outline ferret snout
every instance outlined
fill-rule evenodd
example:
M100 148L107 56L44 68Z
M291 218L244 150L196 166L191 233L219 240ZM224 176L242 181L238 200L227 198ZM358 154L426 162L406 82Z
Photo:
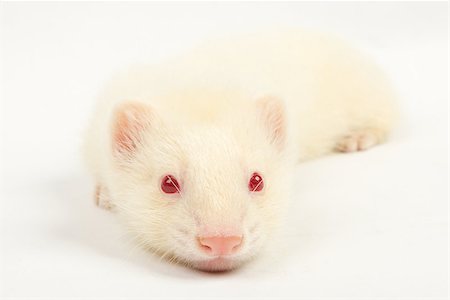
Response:
M197 238L199 243L200 249L205 253L212 256L223 256L233 254L240 250L239 249L242 243L243 239L242 235L240 236L217 236L199 237Z

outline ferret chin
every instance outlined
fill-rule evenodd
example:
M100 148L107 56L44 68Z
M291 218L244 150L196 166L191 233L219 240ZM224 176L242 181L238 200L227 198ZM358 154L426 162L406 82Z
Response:
M224 258L216 258L202 262L196 262L193 266L198 269L200 270L212 272L228 271L237 268L240 264L241 263L233 262L232 260Z
M189 53L159 65L134 67L115 76L107 85L101 95L86 135L84 151L87 163L96 183L95 199L98 205L113 210L140 245L158 254L205 271L221 271L237 268L253 257L276 235L291 193L292 169L296 162L317 157L334 151L343 152L363 151L384 141L396 120L395 95L384 75L372 61L339 39L316 33L293 30L285 32L265 32L205 43ZM303 188L299 182L295 189Z

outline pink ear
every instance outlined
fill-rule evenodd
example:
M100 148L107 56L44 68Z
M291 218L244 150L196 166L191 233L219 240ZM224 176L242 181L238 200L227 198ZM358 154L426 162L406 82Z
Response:
M286 123L286 116L285 112L284 103L280 100L274 97L270 97L269 96L257 100L257 106L258 112L267 132L268 137L270 143L274 144L279 150L283 150L285 146L287 136Z
M127 102L121 104L115 109L113 125L113 149L116 154L124 154L128 155L133 154L143 141L143 133L150 128L152 121L152 110L144 104L136 102Z

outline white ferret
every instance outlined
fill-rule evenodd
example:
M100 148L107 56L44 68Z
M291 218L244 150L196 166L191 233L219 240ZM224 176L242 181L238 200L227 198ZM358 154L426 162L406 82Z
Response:
M116 76L103 92L87 133L85 151L88 164L95 178L97 203L116 211L140 245L163 256L199 269L213 271L233 269L253 257L269 238L283 217L283 208L289 197L291 170L294 163L335 151L348 152L363 150L384 141L396 118L395 96L386 78L374 63L339 39L321 34L295 30L289 31L247 35L203 44L190 53L159 65L136 67Z

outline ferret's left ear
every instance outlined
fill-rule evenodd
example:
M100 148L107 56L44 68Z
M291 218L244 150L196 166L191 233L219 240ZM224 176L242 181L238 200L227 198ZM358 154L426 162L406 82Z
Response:
M267 136L270 143L276 146L279 151L284 150L286 145L287 133L287 123L285 109L283 101L275 97L270 96L266 96L261 98L256 101L256 105L258 112L260 118L267 132Z

